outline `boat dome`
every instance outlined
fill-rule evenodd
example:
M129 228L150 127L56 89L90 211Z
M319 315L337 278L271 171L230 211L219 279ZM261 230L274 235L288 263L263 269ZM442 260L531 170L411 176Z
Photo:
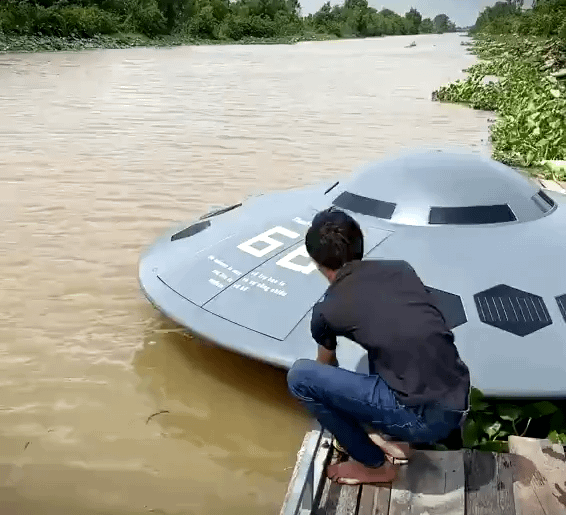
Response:
M531 221L544 217L556 208L554 201L549 197L530 179L518 171L480 154L434 151L411 154L371 164L361 169L354 179L342 185L342 192L334 199L333 204L356 213L372 216L398 224L411 225L456 225L513 224Z

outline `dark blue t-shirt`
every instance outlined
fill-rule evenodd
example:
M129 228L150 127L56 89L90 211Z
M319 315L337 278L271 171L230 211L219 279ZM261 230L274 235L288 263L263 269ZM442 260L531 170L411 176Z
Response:
M371 374L378 374L395 392L400 403L413 406L433 402L451 409L467 409L470 386L469 370L460 358L454 342L454 337L433 299L414 270L405 260L363 260L349 262L338 271L335 282L329 285L324 298L314 306L311 323L312 336L317 343L330 350L336 349L336 336L344 336L357 343L367 350Z

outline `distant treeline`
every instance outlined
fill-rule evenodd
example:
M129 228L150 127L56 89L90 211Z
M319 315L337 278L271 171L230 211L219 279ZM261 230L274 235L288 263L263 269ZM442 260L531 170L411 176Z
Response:
M470 32L473 33L530 35L544 37L558 37L566 42L566 0L533 0L530 9L525 9L523 0L498 1L493 7L488 7L481 12L474 26Z
M324 34L339 37L359 37L406 34L455 32L457 28L447 15L441 13L433 19L423 18L417 10L412 7L403 17L388 9L378 10L368 6L367 0L346 0L343 5L331 7L330 1L323 5L317 13L302 17L299 0L54 0L4 0L0 5L0 33L26 36L33 35L86 38L101 34L136 33L151 37L169 35L218 40L238 40L251 37L268 38L309 34Z

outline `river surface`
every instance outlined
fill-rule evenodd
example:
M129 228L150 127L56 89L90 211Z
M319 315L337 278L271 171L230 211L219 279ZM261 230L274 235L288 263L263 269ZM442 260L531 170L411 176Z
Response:
M139 253L170 225L197 217L213 207L235 203L255 193L302 186L341 175L366 162L410 146L443 145L484 148L490 113L431 102L431 92L449 81L465 77L462 70L475 62L457 34L303 43L292 46L208 46L0 55L0 511L1 515L277 514L309 419L287 392L284 372L219 349L186 335L154 310L141 294L136 277ZM405 48L414 39L418 46Z

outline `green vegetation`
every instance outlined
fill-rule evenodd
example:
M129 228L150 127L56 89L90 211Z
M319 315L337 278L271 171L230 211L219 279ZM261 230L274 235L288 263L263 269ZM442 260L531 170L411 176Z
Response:
M474 53L485 59L467 70L468 76L466 80L456 82L441 88L434 96L442 101L468 103L473 109L493 110L500 116L491 128L494 158L507 164L524 167L539 165L548 160L566 160L566 83L551 74L565 65L564 41L552 40L522 39L480 36L473 48ZM484 80L486 76L496 76L500 80L493 82Z
M479 390L472 388L471 397L470 412L464 426L463 437L464 447L497 452L508 452L507 438L511 435L524 436L538 438L547 438L555 443L566 444L566 421L565 417L566 401L552 402L546 400L537 402L529 401L518 401L512 402L486 398Z
M531 10L523 10L523 0L507 0L498 2L492 7L486 8L479 16L471 32L476 33L501 35L502 34L511 34L519 36L525 36L530 35L544 37L556 36L566 41L566 0L534 0Z
M413 7L402 17L388 9L377 10L368 6L367 0L346 0L343 6L335 6L331 8L330 2L326 2L317 13L304 19L305 26L317 33L333 34L338 37L359 37L408 34L453 32L457 30L455 24L444 14L440 14L432 20L428 18L422 19L422 15Z
M103 47L154 46L207 43L292 43L303 40L333 39L343 37L359 37L456 31L456 27L445 14L440 14L433 19L425 18L413 7L403 17L386 8L379 12L368 6L367 0L345 0L344 5L331 7L328 1L316 14L302 17L298 0L36 0L8 0L0 4L0 51L25 51L75 49Z
M566 167L562 164L566 158L566 65L566 38L563 34L566 29L566 0L539 0L531 11L521 12L515 1L500 2L481 13L472 32L475 41L470 50L481 59L479 63L469 68L467 79L442 87L433 93L433 98L442 101L467 103L473 109L494 110L499 116L491 130L494 158L509 165L529 168L547 177L563 180L566 176ZM486 80L486 76L496 76L496 81ZM553 21L548 23L549 15Z

